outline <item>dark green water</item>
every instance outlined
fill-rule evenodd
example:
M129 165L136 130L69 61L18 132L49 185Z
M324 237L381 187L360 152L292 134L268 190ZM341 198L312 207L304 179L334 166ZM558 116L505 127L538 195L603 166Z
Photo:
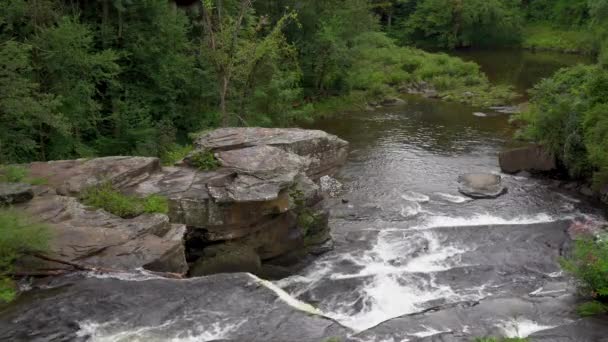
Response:
M570 54L564 54L553 52L536 52L525 50L499 49L497 50L460 50L450 53L465 60L475 62L480 65L482 70L494 84L502 84L514 86L519 93L524 94L538 82L542 79L550 76L556 71L564 67L573 66L577 64L590 64L594 62L593 57Z

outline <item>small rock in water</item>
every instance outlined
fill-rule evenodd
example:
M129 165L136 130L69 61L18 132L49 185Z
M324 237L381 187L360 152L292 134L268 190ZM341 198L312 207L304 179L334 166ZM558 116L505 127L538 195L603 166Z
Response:
M342 199L342 203L344 204L348 204L349 202L349 200L347 199Z
M472 198L482 199L485 198L496 198L502 195L507 191L506 187L502 185L502 180L501 176L487 173L468 173L460 176L458 180L459 184L459 191L463 194Z
M473 115L479 117L487 117L488 115L482 112L474 112Z
M343 187L342 183L337 180L336 179L326 175L320 178L320 183L321 191L325 192L326 193L331 197L336 197L338 194L343 188Z

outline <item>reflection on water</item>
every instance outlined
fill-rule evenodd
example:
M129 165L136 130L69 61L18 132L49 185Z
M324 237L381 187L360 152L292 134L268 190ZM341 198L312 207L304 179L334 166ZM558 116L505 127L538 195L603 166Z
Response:
M478 63L481 67L482 71L486 73L491 82L495 84L513 85L518 92L525 95L527 90L532 88L539 80L550 76L557 70L564 67L573 66L577 64L589 64L594 63L594 59L589 56L584 56L572 54L564 54L546 51L542 52L536 52L525 50L500 49L486 50L459 50L451 54L462 58L462 59Z

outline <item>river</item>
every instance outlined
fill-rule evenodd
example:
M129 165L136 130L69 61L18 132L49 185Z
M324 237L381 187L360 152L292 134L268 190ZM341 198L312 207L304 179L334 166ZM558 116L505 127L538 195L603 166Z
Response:
M606 342L608 327L604 319L579 319L574 310L580 299L571 278L561 271L558 261L570 244L568 229L572 221L603 221L601 210L575 194L563 192L554 180L502 175L509 192L496 199L470 200L457 192L457 176L467 172L500 173L496 154L509 144L513 131L506 115L487 111L484 117L472 115L483 109L409 95L402 106L350 113L319 120L307 128L321 129L350 141L351 149L347 162L337 176L344 189L326 202L331 210L330 223L336 248L318 258L296 275L271 283L247 274L226 274L181 280L163 278L153 274L80 273L46 280L0 312L0 341L136 341L385 342L421 341L444 342L469 342L477 336L531 337L533 342ZM463 58L478 61L493 82L509 84L522 91L560 67L587 60L573 56L508 51L458 51Z
M457 179L460 174L471 172L499 173L497 153L508 144L513 131L505 114L492 114L486 117L473 116L478 109L465 105L411 96L405 105L368 112L358 112L317 121L312 127L335 134L351 143L350 158L338 176L345 189L339 197L331 200L331 224L336 246L334 251L322 257L300 274L276 283L294 296L315 306L344 325L362 333L358 336L365 341L397 341L470 332L520 337L572 323L573 296L562 295L573 291L572 284L560 270L558 259L568 239L565 233L569 220L600 220L600 213L581 198L557 191L554 181L502 175L509 189L507 194L497 199L470 200L457 192ZM494 82L510 84L521 92L561 67L585 61L582 57L505 50L501 51L466 51L457 53L463 58L479 62Z

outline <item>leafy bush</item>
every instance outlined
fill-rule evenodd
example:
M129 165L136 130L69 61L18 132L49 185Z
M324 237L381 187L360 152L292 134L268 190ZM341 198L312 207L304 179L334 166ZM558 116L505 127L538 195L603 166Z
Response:
M512 89L505 87L496 87L492 86L477 64L444 54L428 53L418 49L406 47L400 47L383 33L374 32L363 34L355 40L353 65L347 77L347 83L352 90L366 92L371 98L377 98L395 93L398 87L416 83L424 82L439 92L441 96L450 100L488 106L504 104L514 97ZM464 95L473 92L473 97Z
M173 144L173 146L162 154L161 157L162 164L166 166L171 166L184 159L193 149L192 145L188 145L182 146L177 144Z
M596 301L592 301L579 305L577 309L578 314L583 317L593 316L601 314L604 314L608 312L608 306L600 302Z
M580 289L582 293L600 301L606 301L608 298L608 241L604 238L594 239L588 236L582 236L577 239L573 250L571 256L562 260L561 264L564 269L575 276L579 280ZM587 306L583 308L587 311L593 307Z
M0 301L8 302L14 298L16 293L14 284L9 274L13 271L15 261L24 254L28 253L45 251L48 247L48 243L50 234L47 226L34 222L29 218L18 212L11 210L2 209L0 212Z
M14 183L21 182L25 179L28 173L26 169L22 167L11 165L0 168L0 181L5 182L10 182Z
M210 151L197 151L199 152L192 153L189 157L189 164L203 171L208 171L216 169L221 166L219 162L215 157L214 153Z
M168 211L168 203L166 198L158 195L152 195L145 198L141 198L125 195L114 189L110 183L106 183L102 185L89 188L83 191L80 196L80 200L85 204L94 207L100 208L115 215L125 218L132 218L140 215L144 213L162 213L166 214Z
M530 110L514 118L523 122L527 125L519 132L519 136L526 139L534 140L544 144L557 156L573 178L593 178L597 187L608 182L608 158L605 153L608 149L608 119L606 115L608 108L608 70L604 70L599 66L579 66L560 70L553 77L543 80L533 88Z

